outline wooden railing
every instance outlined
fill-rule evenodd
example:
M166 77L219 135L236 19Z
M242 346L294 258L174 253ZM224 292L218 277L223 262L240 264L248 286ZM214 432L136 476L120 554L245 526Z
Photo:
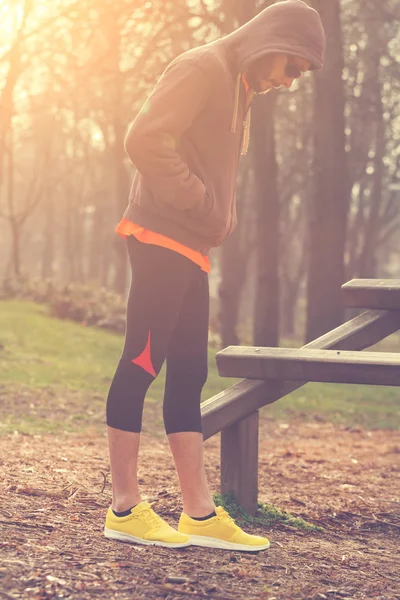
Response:
M363 280L355 279L341 287L345 306L370 309L326 334L298 349L258 348L228 347L217 354L217 365L221 375L246 378L201 404L204 440L221 432L221 494L232 492L238 502L252 514L256 512L258 493L258 457L259 409L278 400L310 381L331 381L347 383L365 382L378 385L387 384L390 371L390 385L400 385L400 354L360 352L400 329L400 280ZM329 363L336 375L329 380ZM320 350L331 351L320 354Z

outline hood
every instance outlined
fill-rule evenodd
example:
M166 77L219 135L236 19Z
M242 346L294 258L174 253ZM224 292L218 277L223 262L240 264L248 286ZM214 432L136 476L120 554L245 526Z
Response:
M283 53L293 55L310 61L313 70L321 69L323 65L326 46L326 37L319 13L301 0L285 0L274 4L266 8L255 17L234 32L224 38L232 52L236 70L244 74L253 61L268 53Z

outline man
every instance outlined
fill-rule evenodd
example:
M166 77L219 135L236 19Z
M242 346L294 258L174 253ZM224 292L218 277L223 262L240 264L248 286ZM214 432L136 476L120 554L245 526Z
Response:
M191 545L246 551L265 550L269 545L268 539L247 534L239 528L222 507L216 507L209 491L204 468L200 397L207 375L209 296L208 292L209 250L220 245L236 226L235 193L237 168L241 151L246 153L249 137L250 105L254 96L282 86L288 87L306 70L322 68L325 48L325 37L319 14L300 0L287 0L270 6L241 28L224 38L182 54L170 64L131 127L126 140L126 150L137 171L132 187L128 207L116 231L126 239L132 268L132 282L128 301L125 345L109 393L107 403L107 425L112 477L112 504L107 513L104 534L109 538L135 543L152 544L176 548ZM141 498L137 478L137 461L144 399L149 386L158 374L165 359L167 366L163 413L166 432L178 475L184 508L176 531L169 525Z

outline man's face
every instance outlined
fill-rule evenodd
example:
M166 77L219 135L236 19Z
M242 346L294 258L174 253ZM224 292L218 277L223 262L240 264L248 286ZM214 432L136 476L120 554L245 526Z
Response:
M274 88L276 89L284 86L289 89L294 80L299 78L303 73L311 68L311 63L303 58L282 54L270 54L261 58L252 64L249 70L245 75L250 87L258 94L264 94Z

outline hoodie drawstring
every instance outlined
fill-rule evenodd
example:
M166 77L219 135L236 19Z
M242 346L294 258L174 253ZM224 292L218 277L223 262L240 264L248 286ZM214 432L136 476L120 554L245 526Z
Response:
M239 73L236 80L235 92L234 103L233 115L231 127L231 132L236 134L236 129L239 110L240 96L240 91L242 80L242 75L243 74ZM246 155L249 147L250 136L251 116L251 108L249 108L247 112L246 117L244 122L243 143L242 141L241 155ZM253 98L254 94L255 93L250 92Z
M251 108L249 108L246 117L244 125L244 131L242 147L241 152L242 155L246 155L248 151L250 138L251 115Z
M241 73L239 73L236 80L235 93L234 102L233 119L232 117L231 131L232 133L236 133L236 129L238 114L239 107L240 91L242 77Z

